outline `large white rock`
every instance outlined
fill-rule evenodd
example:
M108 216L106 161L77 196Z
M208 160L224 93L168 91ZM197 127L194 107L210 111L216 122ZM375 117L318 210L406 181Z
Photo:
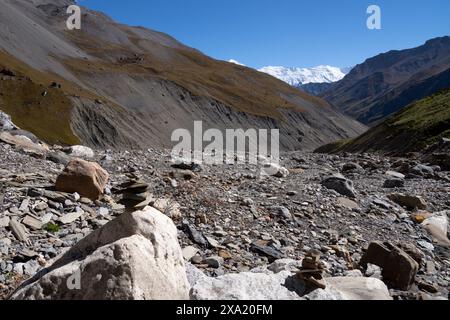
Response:
M237 274L229 274L215 278L204 276L188 267L189 278L192 286L191 293L192 300L299 300L302 298L294 291L287 288L286 283L288 278L292 276L292 272L286 271L277 274L257 273L250 272Z
M291 270L295 265L294 261L288 260L279 260L276 264L272 264L269 268L282 271L277 273L273 273L268 269L263 269L259 272L254 271L252 272L236 274L230 274L216 278L209 277L204 274L194 266L190 264L187 265L187 273L191 288L191 298L195 300L392 300L387 287L383 282L375 278L355 277L338 277L325 279L327 286L326 290L318 289L306 295L304 283L296 277Z
M91 234L72 248L50 267L23 284L10 298L18 300L23 299L37 300L46 299L64 300L68 299L85 300L115 300L122 299L145 300L180 300L189 299L189 285L186 274L182 252L177 239L177 230L171 219L155 209L148 207L142 211L131 213L126 213Z
M95 157L95 153L94 152L91 148L84 146L76 145L78 146L71 146L68 151L69 151L69 155L76 158L91 159Z
M313 300L388 300L392 300L387 287L383 282L376 278L354 277L336 277L334 278L327 278L325 279L327 286L326 290L319 289L314 291L308 295L303 297L304 299Z
M433 237L434 241L441 246L450 247L450 241L447 236L448 232L449 221L448 216L450 213L450 211L444 211L435 214L427 219L422 223L422 227L426 229Z

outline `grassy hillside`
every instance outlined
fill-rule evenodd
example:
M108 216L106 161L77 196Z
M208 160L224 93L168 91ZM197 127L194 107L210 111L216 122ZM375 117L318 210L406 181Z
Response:
M323 153L354 152L363 152L372 151L398 155L410 152L415 152L423 150L426 146L436 142L439 138L444 137L450 138L450 89L447 89L410 105L384 122L370 130L356 139L341 141L324 146L316 150L316 152Z
M31 68L13 57L1 51L0 52L0 70L14 70L15 76L2 76L0 73L0 110L2 110L11 116L14 123L23 129L32 132L44 140L50 143L67 144L75 144L79 143L79 139L73 132L70 125L71 109L71 102L67 96L68 82L55 75L41 72ZM56 81L64 86L64 90L53 88L49 88L53 81Z
M62 59L61 62L76 75L84 79L88 79L94 75L99 76L113 74L121 74L131 76L139 76L152 77L174 82L196 96L212 98L239 111L259 116L266 116L278 119L282 118L278 109L293 109L300 112L304 111L298 100L309 106L328 108L329 104L321 99L302 92L273 77L249 68L213 59L195 50L188 48L170 48L155 42L140 39L130 35L130 40L137 46L133 50L123 45L109 42L81 33L76 35L68 34L71 41L90 55L97 58L95 60L73 59ZM145 49L146 47L141 42L151 47L151 51ZM101 42L101 46L96 45ZM296 103L291 102L296 99Z

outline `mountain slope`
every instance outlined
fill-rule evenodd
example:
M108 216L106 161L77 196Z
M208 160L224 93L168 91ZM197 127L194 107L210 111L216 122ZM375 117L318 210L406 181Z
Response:
M378 125L356 139L346 141L342 141L319 148L316 152L324 152L328 153L341 152L367 152L372 151L390 154L397 155L424 150L426 146L435 143L440 137L450 138L450 88L416 102L410 105L384 122Z
M74 1L66 0L5 0L0 13L0 69L11 71L16 75L2 78L0 102L0 109L11 115L16 124L50 142L68 144L80 142L91 146L121 148L171 147L171 133L178 128L191 129L195 120L204 120L204 129L215 128L223 130L230 128L280 128L281 146L285 149L308 149L330 141L356 135L364 131L365 127L338 112L323 100L301 92L270 76L242 66L212 59L164 34L139 27L120 25L101 13L83 8L82 30L69 31L65 28L66 8Z
M369 59L357 66L342 80L332 85L330 89L321 96L344 112L366 124L373 125L410 103L434 93L438 90L450 87L450 80L447 75L450 67L450 36L430 40L420 47L406 50L388 52Z

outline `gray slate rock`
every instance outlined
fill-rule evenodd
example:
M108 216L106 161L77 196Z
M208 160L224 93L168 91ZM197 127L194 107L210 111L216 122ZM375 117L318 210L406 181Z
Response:
M351 198L356 198L355 190L354 189L353 182L349 180L343 176L339 174L335 174L326 178L322 181L322 185L327 188L333 190L334 190L340 194Z

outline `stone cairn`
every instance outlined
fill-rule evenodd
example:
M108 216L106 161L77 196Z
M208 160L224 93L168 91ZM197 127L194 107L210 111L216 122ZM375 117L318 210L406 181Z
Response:
M305 282L307 291L311 291L319 288L321 289L326 289L326 284L323 277L323 273L325 270L324 264L320 261L321 257L321 252L317 250L310 250L306 255L302 263L302 268L298 271L297 275L301 280Z
M120 185L113 190L115 194L122 194L122 199L118 202L125 206L126 210L141 210L150 205L154 200L152 196L149 192L149 185L141 180L137 178L132 178L132 179Z

